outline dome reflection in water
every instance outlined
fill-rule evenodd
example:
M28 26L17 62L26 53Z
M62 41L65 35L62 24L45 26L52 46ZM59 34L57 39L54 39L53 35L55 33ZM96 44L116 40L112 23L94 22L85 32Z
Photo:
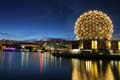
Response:
M98 61L86 61L82 60L72 59L72 64L73 68L72 73L72 80L113 80L117 80L117 78L115 79L115 76L119 76L119 74L116 75L117 70L118 71L120 70L118 70L120 65L118 61L115 67L114 60L112 65L111 62L112 61L100 61L102 60Z

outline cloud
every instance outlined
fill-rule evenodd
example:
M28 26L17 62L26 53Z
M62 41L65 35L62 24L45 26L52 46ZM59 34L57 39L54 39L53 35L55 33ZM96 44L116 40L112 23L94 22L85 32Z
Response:
M0 39L10 39L17 38L17 36L9 33L1 32L0 35Z
M11 34L3 32L2 33L1 31L0 36L5 37L16 37L16 35Z
M35 32L29 32L22 35L21 34L19 35L10 34L10 33L1 32L0 35L0 39L8 39L17 40L15 39L19 40L28 39L31 37L35 37L33 36L38 34Z

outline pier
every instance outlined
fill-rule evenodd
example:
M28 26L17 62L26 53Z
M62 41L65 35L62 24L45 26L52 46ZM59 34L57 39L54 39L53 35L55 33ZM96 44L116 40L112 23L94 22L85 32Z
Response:
M83 59L88 60L120 60L120 54L88 54L90 53L84 54L85 53L80 54L76 54L64 53L60 54L62 53L51 53L52 55L58 57L71 58Z

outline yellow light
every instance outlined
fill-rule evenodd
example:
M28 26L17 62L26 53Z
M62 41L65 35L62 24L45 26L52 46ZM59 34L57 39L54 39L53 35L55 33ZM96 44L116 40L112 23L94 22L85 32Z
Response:
M108 49L111 49L111 41L106 41L106 45Z
M80 64L79 61L80 60L72 59L72 68L73 66L72 75L72 80L80 80L81 79L80 75L80 71L78 71L78 68L81 68L77 66Z
M118 50L120 50L120 41L118 41Z
M112 69L111 68L110 64L109 63L106 69L106 73L107 72L105 75L105 79L103 80L115 80Z
M81 49L83 49L83 41L81 41L80 48Z
M94 40L92 42L92 49L97 49L97 42L98 41Z

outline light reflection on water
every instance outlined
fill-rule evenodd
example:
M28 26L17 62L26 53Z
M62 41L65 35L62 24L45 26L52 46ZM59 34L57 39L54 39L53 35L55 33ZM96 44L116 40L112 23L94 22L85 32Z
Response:
M111 67L113 66L109 63L111 62L105 61L106 62L102 61L87 61L81 60L81 61L76 59L72 59L72 64L73 68L72 73L72 80L112 80L119 80L119 78L118 79L117 78L118 77L120 76L117 75L119 74L116 75L116 73L117 70L118 72L119 70L118 71L117 68L119 69L120 69L120 67L119 68L117 67L116 67L116 70L116 71L115 71L113 71L115 68L115 67ZM120 65L120 64L117 64L118 67L119 66L120 66ZM115 76L118 76L116 77L116 79L115 78ZM102 62L102 64L100 63Z
M95 61L82 60L76 59L68 59L59 57L55 57L48 53L43 53L37 52L31 53L33 52L1 52L0 55L0 80L1 78L4 80L10 80L10 79L14 80L18 79L23 80L38 80L42 79L47 80L120 80L120 61L101 61L103 60Z

